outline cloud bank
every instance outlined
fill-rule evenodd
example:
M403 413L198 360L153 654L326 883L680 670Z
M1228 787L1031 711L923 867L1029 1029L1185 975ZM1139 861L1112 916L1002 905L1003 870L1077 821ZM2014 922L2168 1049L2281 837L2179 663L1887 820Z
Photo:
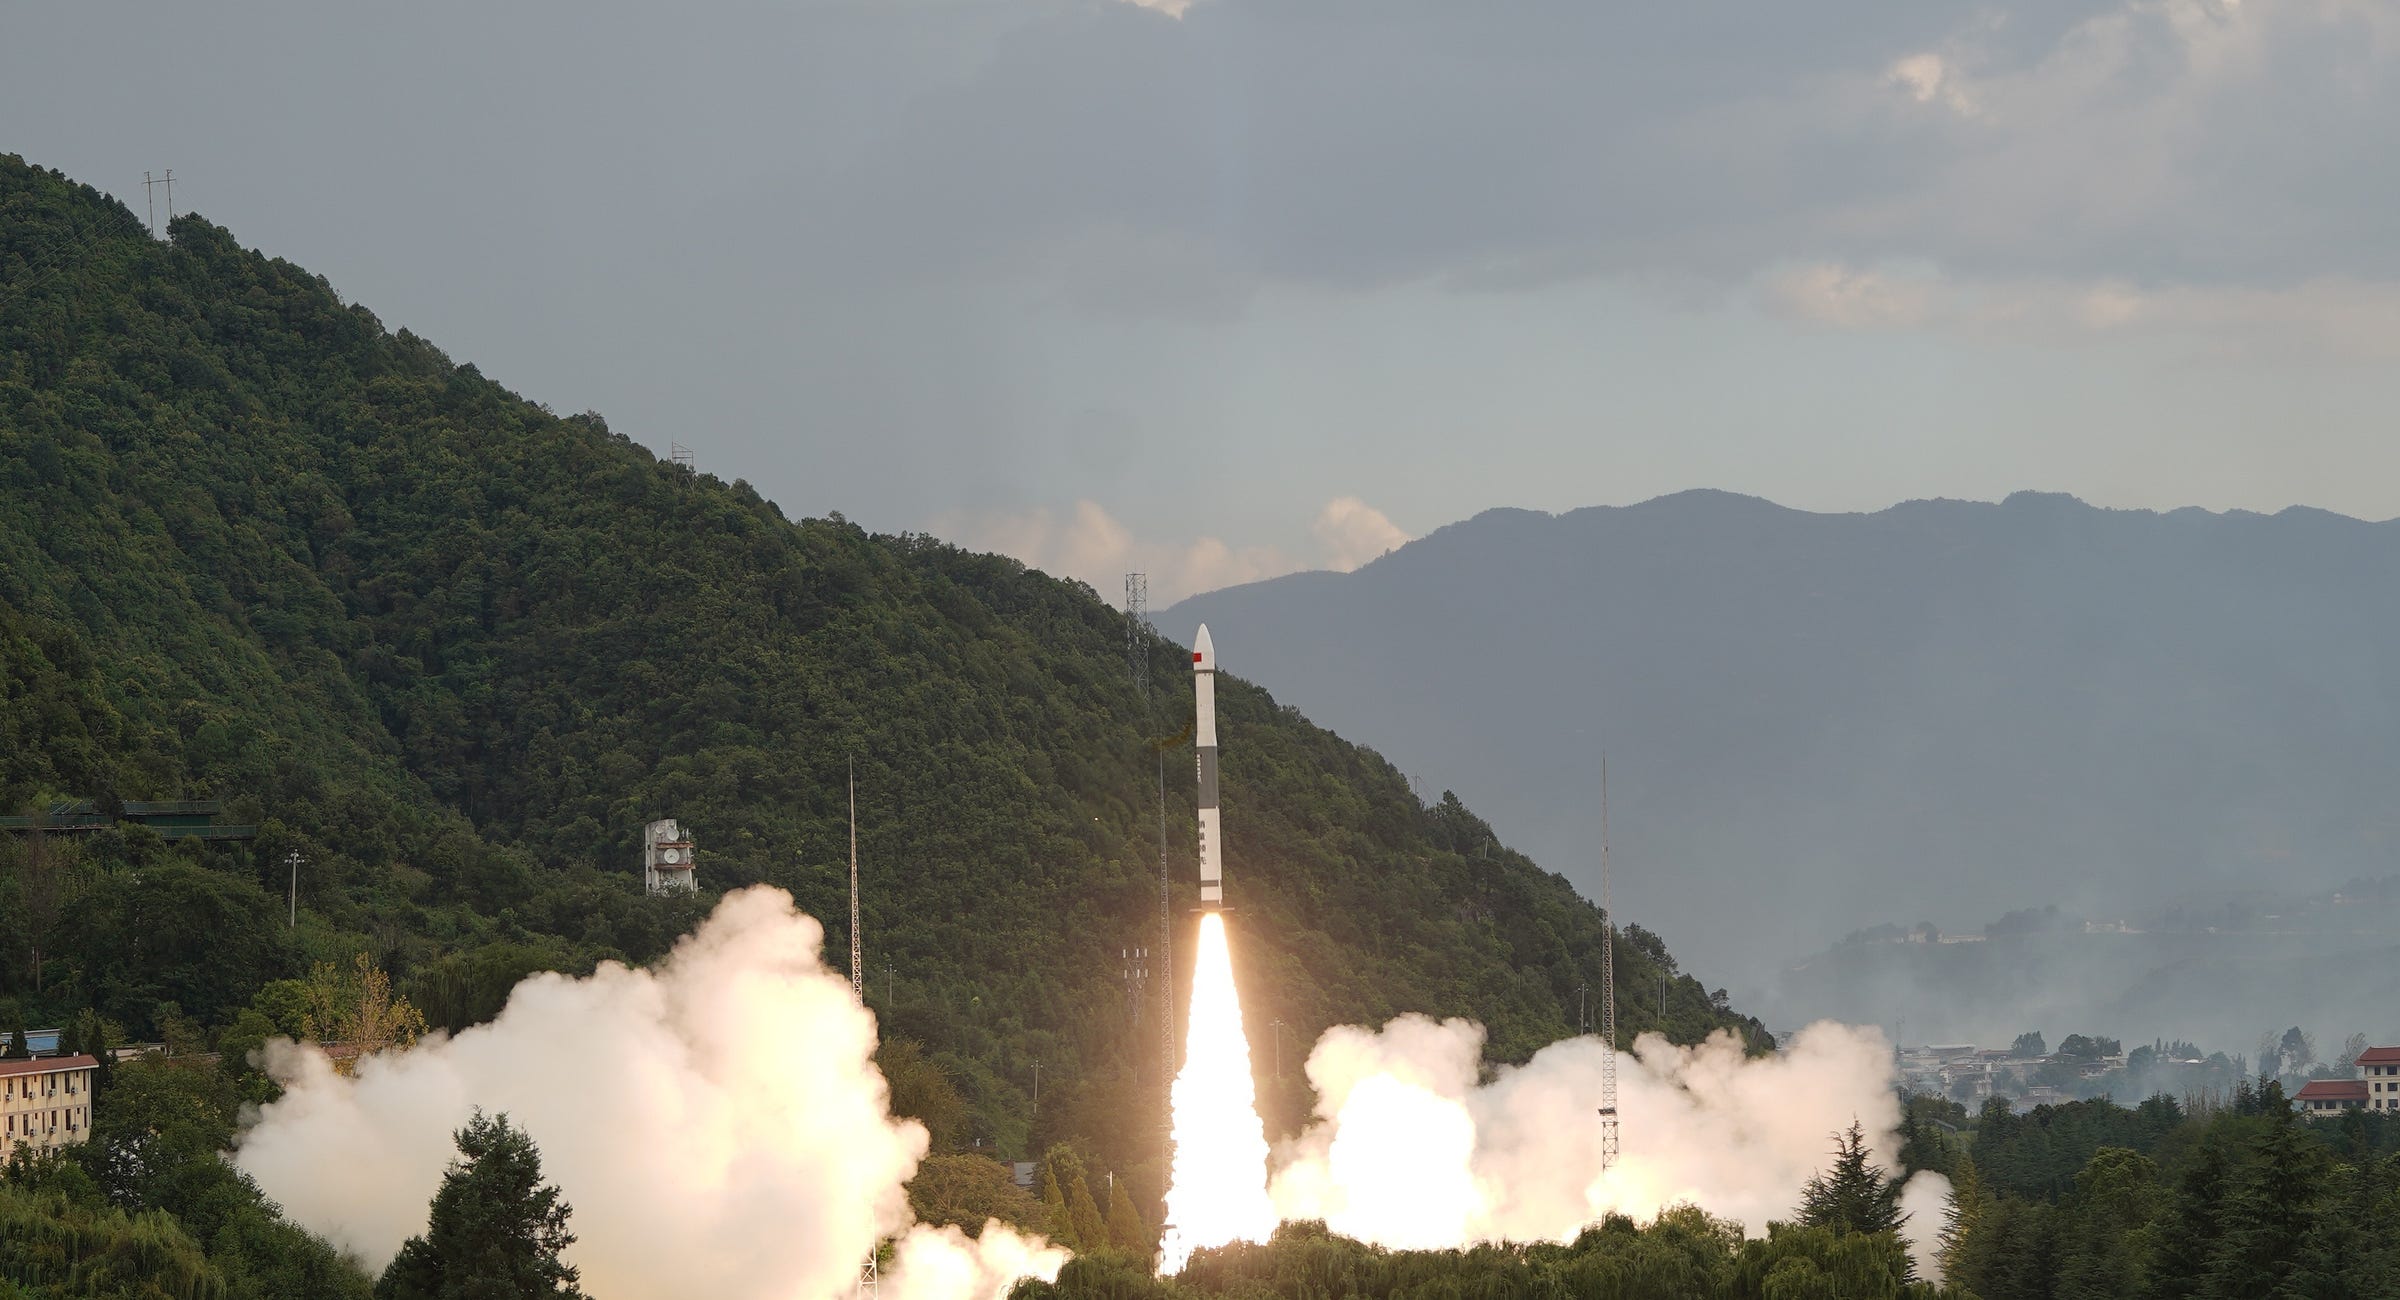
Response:
M1112 603L1122 604L1123 576L1132 571L1148 575L1151 602L1161 608L1196 593L1262 580L1310 568L1349 572L1412 539L1379 510L1352 496L1339 496L1326 503L1309 526L1318 548L1313 560L1270 545L1234 546L1212 535L1180 541L1141 539L1097 502L1082 499L1063 517L1045 506L1018 512L953 512L934 521L928 531L963 545L1008 555L1038 569L1083 581Z

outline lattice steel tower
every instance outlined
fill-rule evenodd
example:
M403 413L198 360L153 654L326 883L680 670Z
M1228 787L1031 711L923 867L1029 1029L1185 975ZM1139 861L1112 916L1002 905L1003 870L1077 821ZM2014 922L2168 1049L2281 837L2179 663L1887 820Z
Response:
M850 942L850 971L854 994L864 1005L863 978L864 970L861 931L855 795L855 772L853 759L850 768L848 783L850 860L850 914L849 918Z
M1610 893L1606 759L1601 760L1600 837L1600 901L1604 919L1602 961L1602 1035L1604 1042L1601 1107L1602 1129L1602 1172L1614 1166L1619 1155L1619 1121L1616 1092L1616 993L1613 969L1613 934L1616 928Z
M1159 855L1159 919L1157 977L1158 998L1160 1126L1162 1146L1162 1170L1172 1168L1172 1084L1175 1071L1175 1018L1171 945L1173 925L1165 795L1165 747L1153 739ZM1144 573L1128 573L1125 578L1125 599L1127 651L1133 684L1143 704L1146 733L1156 733L1155 710L1151 695L1150 650L1156 635L1147 612L1148 583Z

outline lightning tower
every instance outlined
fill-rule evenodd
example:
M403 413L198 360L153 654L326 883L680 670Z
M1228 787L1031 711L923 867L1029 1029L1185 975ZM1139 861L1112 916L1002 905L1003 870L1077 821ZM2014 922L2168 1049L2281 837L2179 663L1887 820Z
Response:
M1602 1035L1604 1042L1601 1107L1602 1131L1601 1165L1604 1173L1616 1163L1619 1152L1619 1122L1616 1093L1616 995L1613 968L1613 934L1616 927L1610 893L1606 759L1601 760L1600 793L1600 901L1603 914L1602 980Z
M850 972L854 995L864 1006L863 979L865 971L861 933L855 787L855 759L849 762L848 779L849 839L850 843ZM880 1293L879 1262L880 1242L872 1246L859 1271L852 1300L878 1300Z
M848 786L849 797L850 879L850 972L854 993L863 1005L863 948L861 935L855 794L855 769L853 760L850 767Z
M1159 847L1159 1009L1158 1020L1161 1052L1159 1069L1162 1170L1172 1168L1172 1086L1175 1068L1174 970L1171 951L1173 920L1169 871L1165 789L1165 748L1154 741ZM1127 573L1125 581L1125 607L1127 618L1127 651L1134 684L1145 710L1145 730L1154 734L1156 729L1150 687L1150 647L1155 634L1147 613L1147 581L1144 573Z

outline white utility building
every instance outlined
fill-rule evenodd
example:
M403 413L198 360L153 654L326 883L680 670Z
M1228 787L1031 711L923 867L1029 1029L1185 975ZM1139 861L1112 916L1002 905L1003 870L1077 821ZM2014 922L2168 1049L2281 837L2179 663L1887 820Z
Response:
M694 869L694 846L673 818L650 822L644 827L643 864L646 889L652 895L695 892L697 887Z

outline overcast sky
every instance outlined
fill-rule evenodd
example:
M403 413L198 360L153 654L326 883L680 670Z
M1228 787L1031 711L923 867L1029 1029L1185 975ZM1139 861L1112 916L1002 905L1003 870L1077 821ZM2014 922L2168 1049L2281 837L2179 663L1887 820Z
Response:
M688 443L703 470L748 479L787 508L1006 549L1113 594L1126 567L1155 572L1155 600L1295 567L1343 565L1495 504L1562 509L1717 486L1812 509L1874 509L1904 498L2062 489L2110 506L2326 507L2376 519L2400 514L2400 5L2388 0L2093 0L1601 4L1590 0L807 0L737 4L0 4L0 145L143 206L142 172L175 168L176 199L557 411L595 410L652 448Z

